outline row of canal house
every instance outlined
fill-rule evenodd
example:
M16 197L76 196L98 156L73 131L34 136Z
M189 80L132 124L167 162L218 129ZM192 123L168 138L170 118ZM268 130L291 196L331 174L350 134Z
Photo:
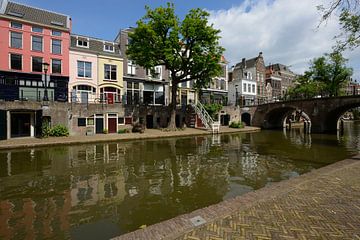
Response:
M111 133L126 125L140 120L147 123L147 127L162 127L166 125L168 120L162 107L169 105L171 83L169 79L169 72L162 66L155 66L155 75L150 74L149 70L136 65L126 55L126 48L129 41L128 34L131 28L120 31L114 41L110 41L71 33L72 27L72 19L66 15L5 0L0 1L0 139L6 139L15 137L34 136L41 134L41 127L44 119L52 125L63 124L69 127L71 134L101 133L106 129ZM228 82L227 64L224 57L221 61L223 68L223 73L214 79L212 84L198 93L193 90L193 82L182 83L179 87L177 104L186 105L196 101L226 103L227 98ZM152 107L150 111L143 107L144 116L139 112L142 106ZM180 122L186 118L181 117Z

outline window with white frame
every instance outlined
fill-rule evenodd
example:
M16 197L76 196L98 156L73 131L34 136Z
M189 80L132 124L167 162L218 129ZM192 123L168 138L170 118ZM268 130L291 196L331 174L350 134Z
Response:
M117 67L116 65L104 64L104 79L107 80L117 80Z
M53 30L52 31L52 36L61 36L62 34L62 32L61 31Z
M128 60L127 63L127 74L130 75L135 75L136 73L136 66L134 62L132 60Z
M43 37L39 36L32 36L32 49L33 51L37 51L42 52L43 50Z
M252 93L255 93L255 84L252 84Z
M41 57L32 57L32 71L35 72L42 72L43 68L42 64L43 60L43 58Z
M127 82L127 94L126 92L127 104L133 105L131 104L139 104L140 102L140 84L137 82Z
M41 27L36 26L32 26L32 32L41 33L43 32L43 28Z
M89 48L89 40L87 39L88 40L82 39L77 39L77 46L80 47Z
M154 79L161 80L162 78L162 66L158 66L154 67L154 72L152 73L150 69L146 69L146 73L149 77Z
M61 40L53 39L52 39L52 53L55 54L61 54L62 49L61 44Z
M92 68L92 63L90 62L81 61L77 61L77 72L78 70L77 76L80 77L87 78L91 78L92 74L91 70Z
M251 93L251 84L248 84L248 92Z
M246 90L246 85L248 84L244 83L243 84L243 92L246 92L247 88Z
M22 29L22 24L17 22L11 22L11 28Z
M22 48L22 33L14 32L10 32L10 47L19 49Z
M114 45L112 44L106 44L105 42L104 47L104 51L109 52L114 52L115 50L114 49Z
M10 54L10 68L16 70L22 70L22 55L18 54Z

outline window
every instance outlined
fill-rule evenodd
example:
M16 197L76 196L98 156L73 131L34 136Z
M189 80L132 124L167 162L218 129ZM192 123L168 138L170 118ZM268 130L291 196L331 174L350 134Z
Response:
M43 49L43 38L39 36L32 36L32 50L35 51L42 51Z
M135 104L139 104L140 102L140 87L139 83L133 82L127 82L127 104L131 104L129 105Z
M42 63L43 59L40 57L32 57L32 71L35 72L42 72Z
M17 22L11 22L11 28L22 29L22 24Z
M22 55L16 54L10 54L10 61L11 65L10 68L16 70L22 70Z
M86 126L86 118L78 118L78 126Z
M43 28L41 27L33 26L32 28L32 32L42 33L43 32Z
M89 44L88 40L80 39L77 40L77 45L78 47L82 47L89 48Z
M91 78L91 73L92 63L90 62L78 61L77 63L78 73L78 77Z
M136 66L132 60L128 60L128 63L127 74L131 75L135 75L136 73Z
M55 36L61 36L62 33L60 32L62 31L52 30L52 35Z
M246 83L243 83L243 92L246 92Z
M248 84L248 92L251 93L251 84Z
M117 66L115 65L104 64L104 76L105 80L116 80L117 78Z
M14 48L18 48L18 49L22 48L22 33L15 32L11 32L11 47Z
M104 44L104 51L110 52L114 52L114 46L109 44Z
M118 117L118 124L125 124L125 120L124 117Z
M61 40L52 39L52 53L55 54L61 54Z
M164 104L164 86L159 84L151 84L145 83L144 86L143 97L144 95L144 103L147 104Z
M255 93L255 84L252 84L252 93Z
M61 73L61 68L62 68L61 64L61 60L57 59L52 59L52 73Z
M162 67L160 66L156 66L154 69L154 74L152 74L150 70L147 70L147 75L155 79L161 79L162 75Z

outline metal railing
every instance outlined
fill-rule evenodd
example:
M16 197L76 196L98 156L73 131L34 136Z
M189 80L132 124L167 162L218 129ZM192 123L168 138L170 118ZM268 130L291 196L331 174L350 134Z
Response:
M199 102L197 104L193 103L191 103L191 106L194 108L195 112L201 120L204 125L206 129L212 130L213 134L215 132L219 132L220 124L220 122L218 121L214 121L210 115L206 110L203 105Z

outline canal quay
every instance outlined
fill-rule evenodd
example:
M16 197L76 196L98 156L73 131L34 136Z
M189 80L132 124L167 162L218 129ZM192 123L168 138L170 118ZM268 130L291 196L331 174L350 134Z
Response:
M343 135L304 134L301 128L288 131L262 131L189 136L153 139L136 139L124 141L17 148L0 150L0 239L198 239L358 239L360 230L359 173L360 163L357 156L359 147L360 123L346 122Z

